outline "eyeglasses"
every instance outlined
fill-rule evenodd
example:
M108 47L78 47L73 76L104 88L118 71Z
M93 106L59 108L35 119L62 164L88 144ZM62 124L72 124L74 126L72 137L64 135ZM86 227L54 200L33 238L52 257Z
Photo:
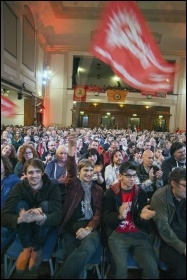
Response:
M178 182L178 184L186 188L186 185L184 185Z
M28 155L33 153L32 152L25 152L24 155Z
M129 179L132 178L134 179L138 176L135 174L132 175L128 174L121 174L123 175L127 178Z

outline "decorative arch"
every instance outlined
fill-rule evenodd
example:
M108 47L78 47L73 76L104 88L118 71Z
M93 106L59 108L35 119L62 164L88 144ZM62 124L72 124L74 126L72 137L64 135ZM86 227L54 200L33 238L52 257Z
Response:
M33 15L31 9L28 7L30 6L24 5L25 13L24 14L27 19L33 28L35 29L35 23Z

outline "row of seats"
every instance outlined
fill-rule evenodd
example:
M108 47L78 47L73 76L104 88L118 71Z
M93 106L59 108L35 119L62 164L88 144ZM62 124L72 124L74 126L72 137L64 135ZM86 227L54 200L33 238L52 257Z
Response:
M56 228L48 232L47 236L46 241L42 249L42 262L48 262L49 264L50 274L52 278L55 269L62 263L62 249L61 242L59 242L58 237L57 229ZM98 279L107 279L107 276L110 269L110 262L106 248L104 248L100 244L95 254L89 261L89 264L87 264L83 271L82 279L87 279L87 270L94 268L97 274ZM4 255L4 269L5 279L9 279L15 268L16 260L21 252L22 248L21 242L18 234L15 239L9 247ZM128 269L140 269L130 253L129 252L128 259ZM167 270L167 266L162 262L160 260L159 265L159 270ZM55 259L55 263L53 266L53 257Z

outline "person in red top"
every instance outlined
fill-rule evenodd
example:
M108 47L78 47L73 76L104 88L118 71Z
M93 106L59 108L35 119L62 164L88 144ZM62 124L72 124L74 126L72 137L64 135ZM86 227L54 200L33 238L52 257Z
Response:
M134 183L137 177L136 166L131 162L127 161L122 163L119 169L119 181L114 185L107 189L104 195L103 214L104 230L102 231L106 233L104 240L108 240L108 247L114 261L114 279L127 279L127 257L130 251L141 270L142 275L141 276L142 279L159 279L159 273L156 258L154 251L148 236L151 231L152 218L156 214L155 211L150 210L150 205L147 205L147 193Z

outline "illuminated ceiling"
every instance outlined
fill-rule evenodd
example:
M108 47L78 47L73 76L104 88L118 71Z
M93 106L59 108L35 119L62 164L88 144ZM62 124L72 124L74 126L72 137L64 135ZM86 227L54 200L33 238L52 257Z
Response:
M28 4L33 14L36 29L41 39L44 43L47 51L52 52L77 51L89 51L89 46L93 32L97 29L98 23L101 17L101 13L106 5L107 1L27 1L13 1L19 6ZM186 56L186 1L136 1L146 20L151 30L154 34L160 50L163 55L169 54Z

